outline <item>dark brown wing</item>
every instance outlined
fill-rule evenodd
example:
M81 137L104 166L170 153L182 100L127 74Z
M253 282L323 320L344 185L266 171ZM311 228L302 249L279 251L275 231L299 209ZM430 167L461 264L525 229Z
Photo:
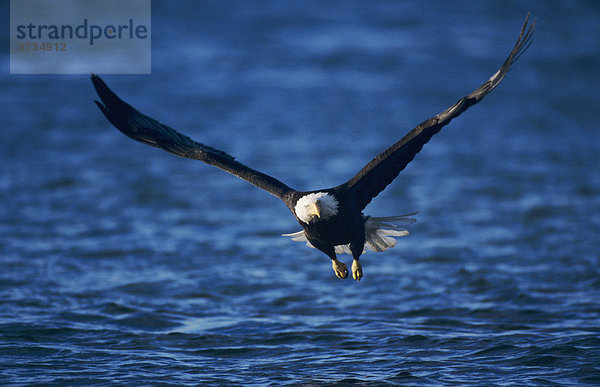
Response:
M135 140L149 145L161 148L175 155L187 158L200 160L206 163L220 168L243 179L285 201L285 195L295 191L278 180L270 176L250 168L238 162L231 156L224 152L203 144L199 143L150 117L144 115L122 100L113 92L108 87L101 78L96 75L92 75L92 82L102 102L94 101L110 122L118 129L126 135Z
M373 159L356 175L350 180L337 188L353 190L356 195L358 208L362 211L370 202L377 195L396 178L399 173L412 161L415 156L429 140L454 118L482 99L497 86L507 73L510 67L531 44L535 21L527 28L529 17L528 13L516 43L510 54L501 67L492 77L469 95L462 98L449 108L435 116L421 123L400 140Z

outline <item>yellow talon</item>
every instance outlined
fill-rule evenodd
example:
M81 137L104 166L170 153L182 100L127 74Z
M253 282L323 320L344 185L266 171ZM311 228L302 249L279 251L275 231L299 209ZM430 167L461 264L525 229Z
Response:
M344 263L336 259L337 260L332 260L332 267L335 273L338 278L343 279L347 278L348 274L347 267Z
M362 266L360 262L357 260L353 260L352 268L353 278L354 280L359 281L360 281L363 276Z

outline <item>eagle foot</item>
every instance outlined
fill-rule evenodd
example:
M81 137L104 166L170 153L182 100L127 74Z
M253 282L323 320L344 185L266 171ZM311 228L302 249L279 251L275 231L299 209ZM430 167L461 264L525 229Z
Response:
M337 277L341 279L344 279L348 277L348 272L347 267L344 263L339 261L340 260L334 259L336 260L332 260L332 267Z
M357 281L360 281L363 276L362 266L360 262L356 259L353 260L352 269L353 279Z

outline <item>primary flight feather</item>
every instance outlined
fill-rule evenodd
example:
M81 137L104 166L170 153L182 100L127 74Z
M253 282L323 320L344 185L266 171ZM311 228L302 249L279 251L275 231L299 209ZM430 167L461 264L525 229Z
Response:
M352 274L354 279L359 280L364 276L359 258L366 249L379 252L395 246L395 238L409 234L404 227L414 222L410 214L383 218L375 218L364 215L362 211L371 201L395 179L429 140L454 118L482 99L498 85L507 73L510 67L524 52L531 45L535 21L529 26L529 13L522 27L516 44L498 71L477 89L437 115L421 123L401 139L378 155L366 165L350 180L333 188L305 192L295 190L273 177L251 168L237 161L229 154L193 140L156 120L141 113L122 100L96 75L92 75L92 81L101 101L94 101L111 123L124 134L137 141L163 149L178 156L199 160L222 169L247 181L281 199L291 211L302 227L302 231L287 235L298 241L305 241L309 246L319 249L331 259L334 272L340 279L348 276L347 266L337 259L336 254L344 252L353 255Z

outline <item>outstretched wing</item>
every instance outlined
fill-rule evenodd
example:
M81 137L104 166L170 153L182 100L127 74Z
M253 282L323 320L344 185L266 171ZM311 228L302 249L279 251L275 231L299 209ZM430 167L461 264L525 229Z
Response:
M389 184L396 178L399 173L412 161L415 156L429 140L454 118L482 99L497 86L507 73L510 67L524 52L532 44L532 37L535 25L535 20L528 29L529 13L523 25L516 43L510 54L501 67L492 77L469 95L462 98L449 108L435 116L421 123L400 140L373 159L354 177L338 188L353 190L356 197L358 206L361 211Z
M235 158L224 152L203 144L199 143L150 117L144 115L122 100L113 92L108 87L100 77L92 74L91 78L94 86L102 102L94 101L111 123L124 134L137 141L153 146L161 148L175 155L187 158L200 160L206 163L220 168L243 179L285 201L285 196L294 190L275 178L248 167L236 161Z

